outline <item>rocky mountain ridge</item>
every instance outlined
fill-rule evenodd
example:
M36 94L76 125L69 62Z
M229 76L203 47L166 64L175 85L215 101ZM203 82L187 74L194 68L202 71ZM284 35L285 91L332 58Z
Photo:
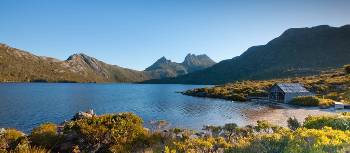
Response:
M252 80L269 79L289 77L302 76L316 74L320 73L323 70L339 67L349 63L350 55L350 25L346 25L339 27L333 27L326 25L322 25L308 28L292 28L285 31L278 37L263 45L251 47L238 57L222 61L206 69L173 78L147 81L147 83L170 83L193 84L220 84L242 80Z
M207 68L214 65L216 63L206 55L204 54L199 55L191 54L187 54L187 55L182 63L172 62L172 61L165 58L164 56L159 59L153 64L149 67L145 69L146 72L155 73L158 75L153 78L163 78L174 77L187 74L193 72Z

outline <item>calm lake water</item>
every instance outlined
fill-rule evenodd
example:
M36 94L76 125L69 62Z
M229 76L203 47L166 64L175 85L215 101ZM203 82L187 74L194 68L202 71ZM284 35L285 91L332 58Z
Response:
M199 129L204 125L212 124L217 125L222 125L226 123L233 122L243 125L248 123L242 111L252 108L265 107L254 103L236 103L223 100L185 96L175 92L205 86L191 85L162 85L140 84L95 84L63 83L59 84L49 83L4 83L0 85L0 127L13 127L28 132L34 127L44 122L50 122L59 123L71 119L74 114L79 111L85 111L92 107L97 114L121 112L133 112L140 116L144 119L146 127L151 120L166 120L170 122L172 127Z

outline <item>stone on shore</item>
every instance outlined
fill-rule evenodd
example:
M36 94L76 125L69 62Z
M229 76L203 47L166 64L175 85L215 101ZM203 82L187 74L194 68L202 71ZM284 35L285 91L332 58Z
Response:
M71 120L77 120L87 118L91 118L96 115L94 114L93 110L88 110L90 111L84 112L80 111L74 115L73 119Z

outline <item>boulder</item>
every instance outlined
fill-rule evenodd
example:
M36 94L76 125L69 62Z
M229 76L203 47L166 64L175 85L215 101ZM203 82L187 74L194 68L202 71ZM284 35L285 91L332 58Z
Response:
M4 134L6 131L6 129L2 128L0 128L0 135Z
M94 116L95 115L93 111L94 110L90 110L86 112L83 112L79 111L79 112L75 114L72 120L77 120L86 118L90 118Z

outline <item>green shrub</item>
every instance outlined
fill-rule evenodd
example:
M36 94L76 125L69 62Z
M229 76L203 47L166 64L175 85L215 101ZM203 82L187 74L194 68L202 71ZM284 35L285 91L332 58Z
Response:
M306 106L319 106L320 101L317 97L311 96L302 96L300 97L296 97L293 99L292 99L291 103L295 105Z
M344 130L350 130L350 116L310 116L306 118L303 124L303 125L305 128L314 129L321 129L325 127L332 127L333 129Z
M4 133L0 134L0 152L10 149L14 149L17 145L19 143L20 139L24 137L24 133L15 129L6 129L6 131Z
M329 127L326 127L321 130L311 129L300 128L295 132L293 134L289 141L287 146L285 152L298 152L302 153L311 152L325 152L323 153L330 152L339 152L343 149L349 145L350 139L350 132L347 131L335 130Z
M39 147L28 146L28 147L23 148L19 149L15 148L17 149L9 151L9 153L50 153L50 151L46 149Z
M330 99L318 99L320 100L319 105L321 108L328 108L334 105L334 101Z
M345 116L349 116L350 118L350 112L342 112L341 115Z
M230 149L229 149L225 152L232 153L279 153L284 151L286 146L287 146L288 140L288 139L287 135L276 133L272 133L274 134L268 134L258 135L252 138L248 139L240 139L237 145L236 145Z
M143 127L143 120L139 117L132 113L120 113L113 115L106 115L89 118L86 118L70 122L65 125L64 133L67 135L77 135L76 139L80 141L74 143L79 144L79 149L83 152L87 152L92 150L96 150L99 152L129 152L133 149L133 145L139 140L139 138L144 136L148 133Z
M345 73L350 74L350 64L346 65L344 65L344 69Z
M6 129L5 133L3 134L2 135L3 138L7 140L12 141L16 140L21 137L24 136L24 133L15 129Z
M260 134L250 137L240 139L236 142L234 146L226 150L227 153L271 153L283 152L288 153L322 153L331 152L333 153L338 152L342 152L349 145L350 139L350 132L348 131L335 130L331 128L327 127L321 130L313 129L299 128L293 132L282 131L269 134Z
M268 91L264 90L254 90L249 92L249 96L258 97L264 97L268 96L269 92L268 94Z
M57 127L55 124L51 123L43 123L45 124L41 124L40 126L33 129L30 136L29 136L31 141L33 145L48 148L52 148L58 142L59 138L58 134L57 133Z
M228 99L234 101L241 101L242 102L247 101L247 98L240 94L233 94L229 96Z

